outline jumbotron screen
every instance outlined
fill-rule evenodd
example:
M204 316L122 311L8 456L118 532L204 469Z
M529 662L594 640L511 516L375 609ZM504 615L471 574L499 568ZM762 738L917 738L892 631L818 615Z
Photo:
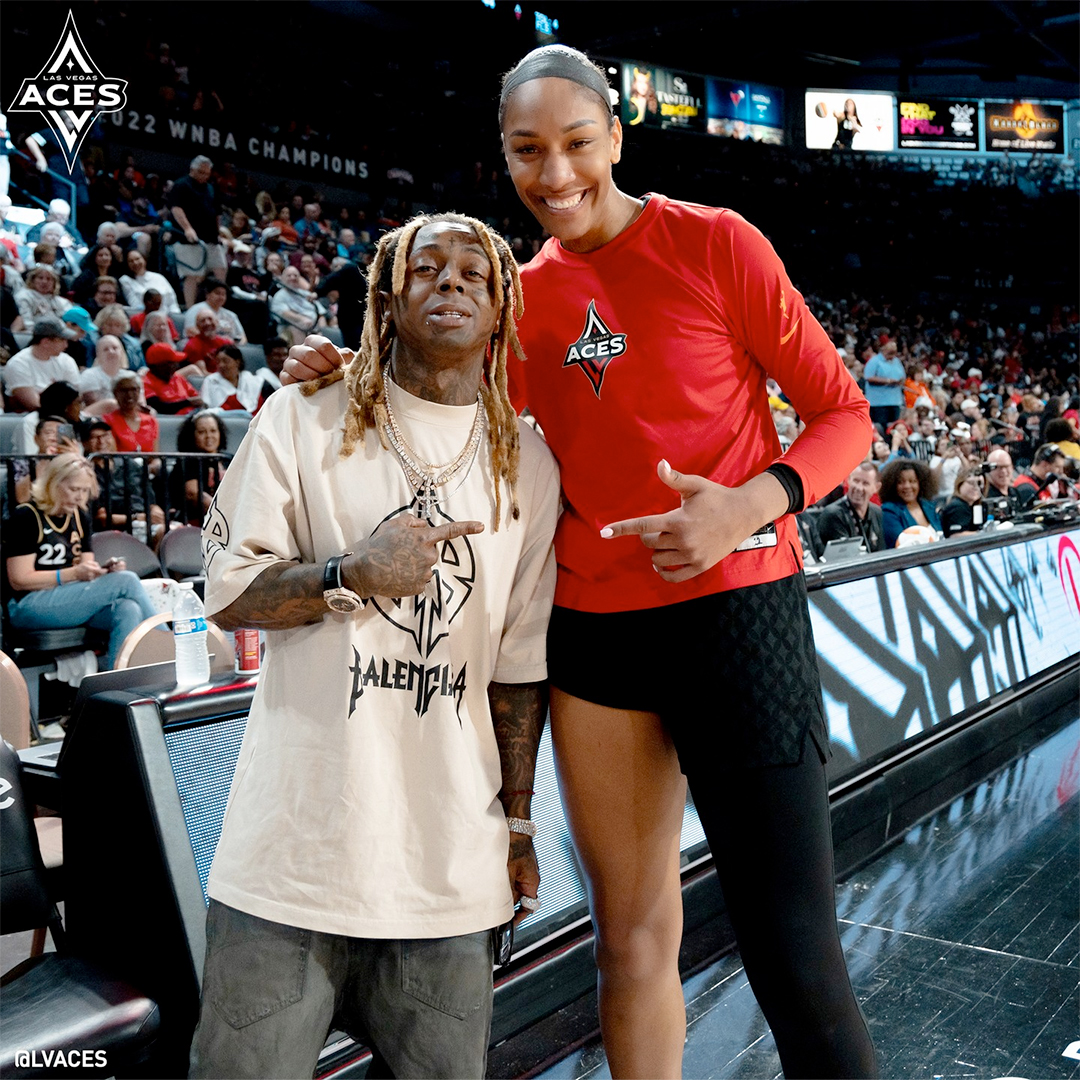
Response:
M811 89L805 92L805 105L806 145L808 149L832 149L838 151L891 151L896 149L895 115L896 109L894 94L879 92Z
M687 131L705 134L706 130L706 96L704 76L662 68L653 65L624 63L622 69L620 105L620 118L626 129L640 126Z
M977 151L979 147L977 124L978 114L978 102L974 100L949 99L918 97L902 97L898 102L899 122L899 147L912 149Z
M781 145L786 142L783 119L783 91L771 86L709 78L707 82L707 130L710 135Z
M1065 138L1064 107L1058 104L1026 100L1008 102L990 101L985 102L984 125L984 142L986 152L1011 151L1064 154L1066 149Z

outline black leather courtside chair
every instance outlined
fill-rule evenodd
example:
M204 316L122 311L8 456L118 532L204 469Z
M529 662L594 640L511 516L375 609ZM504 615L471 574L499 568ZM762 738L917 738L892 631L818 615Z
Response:
M140 1075L139 1065L150 1057L159 1025L158 1005L134 988L112 977L98 965L67 952L61 917L45 886L45 874L35 828L23 793L19 757L8 744L0 741L0 921L4 935L49 926L58 951L28 959L0 977L3 1017L0 1027L0 1077L13 1078L70 1075L117 1077ZM58 1067L57 1052L66 1055L78 1050L78 1067Z

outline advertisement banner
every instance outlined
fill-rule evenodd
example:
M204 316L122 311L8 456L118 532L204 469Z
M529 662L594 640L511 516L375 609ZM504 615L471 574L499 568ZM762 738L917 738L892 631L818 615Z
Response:
M783 91L774 87L749 83L738 83L710 78L707 82L707 134L779 145L786 143L783 121Z
M806 146L810 149L833 149L839 151L891 151L896 149L895 106L895 95L879 92L830 90L808 90L805 95Z
M1065 153L1064 107L1035 101L999 102L989 101L985 104L984 127L984 145L987 152L1007 150L1059 154Z
M978 151L979 147L977 127L978 102L973 100L939 99L901 99L898 103L898 120L899 146L903 148Z
M622 65L622 92L619 116L626 127L644 126L706 133L705 78L701 76L650 66L627 63Z

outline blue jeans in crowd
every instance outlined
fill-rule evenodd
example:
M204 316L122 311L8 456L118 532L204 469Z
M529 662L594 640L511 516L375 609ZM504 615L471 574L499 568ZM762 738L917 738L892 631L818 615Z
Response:
M102 671L111 669L126 637L140 622L156 613L139 578L131 571L114 571L91 581L65 583L54 588L32 591L18 601L9 601L8 619L15 629L36 630L86 626L109 632L108 652L101 662Z

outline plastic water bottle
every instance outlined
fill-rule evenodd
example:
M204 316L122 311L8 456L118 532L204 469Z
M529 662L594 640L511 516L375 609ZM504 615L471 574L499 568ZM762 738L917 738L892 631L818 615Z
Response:
M173 614L173 627L175 651L176 682L178 686L190 686L204 684L209 680L210 670L206 639L207 635L204 608L201 600L190 581L179 585L179 596Z

